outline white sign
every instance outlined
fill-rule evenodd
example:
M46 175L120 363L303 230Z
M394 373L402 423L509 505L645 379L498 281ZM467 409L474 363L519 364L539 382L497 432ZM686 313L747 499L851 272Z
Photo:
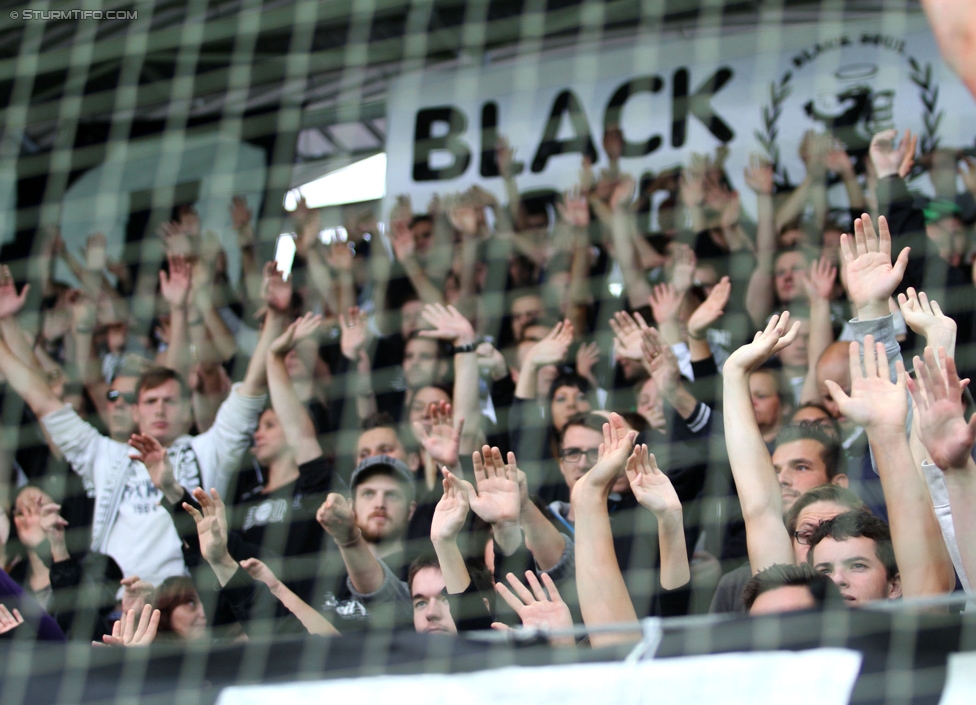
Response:
M389 93L387 199L407 192L421 211L431 195L460 191L476 183L504 197L493 151L497 134L506 135L517 151L519 189L567 189L577 182L583 154L591 153L597 173L607 162L601 139L607 124L620 124L625 142L622 170L637 176L686 162L691 152L712 153L721 143L729 146L728 174L738 184L751 152L763 152L777 161L777 177L782 184L798 183L804 171L796 151L805 130L833 131L853 153L864 152L872 133L889 127L908 128L921 136L920 151L937 145L959 147L973 144L973 101L961 82L944 66L924 16L879 15L878 22L761 27L715 36L660 41L636 39L625 48L576 50L571 55L525 58L494 66L445 72L419 72L402 76Z

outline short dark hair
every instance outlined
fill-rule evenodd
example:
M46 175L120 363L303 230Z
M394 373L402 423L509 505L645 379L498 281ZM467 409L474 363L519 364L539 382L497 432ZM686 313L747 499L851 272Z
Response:
M157 366L153 366L143 372L136 387L136 400L140 398L142 392L154 389L159 387L171 380L175 380L179 384L181 399L189 399L191 395L189 388L186 383L176 371L165 367Z
M838 440L832 437L818 426L803 424L790 424L782 428L776 438L776 447L789 443L802 440L812 440L822 445L821 457L826 469L826 475L829 481L839 474L840 469L841 449Z
M551 404L557 390L561 387L569 387L578 389L583 393L588 395L591 390L591 385L589 381L574 371L562 372L553 380L547 395L547 409Z
M787 529L791 537L796 530L799 515L805 508L822 501L835 503L845 507L851 511L869 511L867 505L851 490L836 484L825 484L811 489L801 495L794 503L787 514L786 523Z
M811 566L815 565L813 556L815 547L824 539L830 538L836 541L843 541L849 538L868 538L874 542L876 555L885 567L888 580L894 579L899 573L892 544L890 529L886 522L868 512L860 511L851 511L839 515L830 520L821 523L810 539L809 544L808 562Z
M791 424L802 426L812 426L829 427L833 436L839 438L841 434L841 428L839 422L831 415L829 411L823 404L816 402L808 401L796 407L793 411L791 417ZM798 421L792 420L798 413L805 409L816 409L820 411L824 414L823 423L819 420L804 420Z
M751 609L757 598L764 593L784 587L798 586L807 588L817 608L822 609L833 604L842 605L842 598L838 588L829 577L815 570L809 564L791 565L777 564L763 570L752 577L746 584L742 592L743 602L747 611Z
M570 427L577 426L590 429L599 432L602 436L604 424L608 423L608 419L604 416L591 412L580 412L571 416L558 436L558 445L561 448L565 434Z
M437 556L431 552L419 554L411 563L408 570L407 586L412 598L412 587L413 581L417 573L426 568L435 568L440 571L441 570Z

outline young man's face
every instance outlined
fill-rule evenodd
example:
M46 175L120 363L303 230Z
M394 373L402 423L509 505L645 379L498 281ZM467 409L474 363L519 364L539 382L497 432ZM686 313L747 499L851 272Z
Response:
M116 398L107 400L109 437L122 442L127 442L129 437L136 429L133 413L135 398L135 390L139 379L131 376L120 376L115 378L109 386L110 395ZM111 394L114 390L119 395Z
M181 388L176 380L171 379L154 388L141 390L136 407L133 410L133 417L141 433L151 436L159 441L162 446L167 447L180 436L186 433L189 427L189 402L181 396Z
M441 571L435 567L427 567L419 570L414 576L410 589L413 608L413 614L415 630L419 633L441 633L457 635L457 628L450 612L449 604L447 599L445 582Z
M885 567L877 555L875 541L866 537L856 537L838 541L831 538L825 538L810 550L809 561L815 569L829 576L838 587L848 606L860 606L873 601L896 598L901 596L900 578L888 579Z
M596 452L603 441L602 433L586 427L574 425L566 428L563 438L561 448L562 453L571 450L583 451L578 461L568 461L561 457L559 463L561 472L571 493L576 483L595 463Z
M797 251L783 253L775 260L774 273L775 292L780 303L791 302L802 294L801 274L805 271L808 266L804 255Z
M775 428L780 420L782 409L776 377L772 373L765 371L758 371L751 374L749 378L750 397L758 426L763 433Z
M833 482L827 477L827 469L823 459L823 446L813 439L801 439L782 444L775 449L772 460L782 492L784 511L788 511L799 496L812 488ZM834 484L846 485L846 476L839 475L834 478Z
M438 373L437 342L430 339L414 338L407 342L404 353L403 364L404 377L408 388L416 390L434 383Z
M516 341L521 341L523 332L528 323L540 317L543 312L543 307L541 298L534 294L520 297L514 300L511 305L511 319L513 336Z
M387 427L379 427L362 432L357 443L357 457L360 462L369 457L382 455L392 457L406 462L406 452L394 429Z
M374 544L401 538L405 532L414 507L413 503L409 500L407 491L400 482L392 476L379 474L367 478L356 486L353 499L353 508L357 524L367 541Z

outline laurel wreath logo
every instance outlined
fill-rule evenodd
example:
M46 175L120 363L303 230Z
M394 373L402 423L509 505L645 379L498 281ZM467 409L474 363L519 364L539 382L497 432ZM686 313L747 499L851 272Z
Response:
M774 182L777 189L789 189L795 186L789 177L788 171L780 164L780 149L777 143L778 133L778 124L783 112L783 104L793 91L792 81L794 72L788 70L779 81L770 83L770 103L762 107L762 129L756 129L754 135L765 150L774 168ZM909 57L908 61L912 70L909 78L920 90L920 98L924 108L922 117L924 129L919 136L920 153L926 154L938 148L941 143L937 133L944 115L944 110L939 109L939 87L934 83L931 64L921 64L913 57ZM908 181L917 178L923 171L923 167L917 162L908 177Z

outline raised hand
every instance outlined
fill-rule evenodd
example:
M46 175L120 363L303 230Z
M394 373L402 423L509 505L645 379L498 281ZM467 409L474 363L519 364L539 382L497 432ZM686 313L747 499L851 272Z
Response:
M507 462L503 461L500 449L485 445L480 453L476 450L472 455L476 493L468 492L468 500L471 509L487 523L495 525L518 523L520 516L520 493L515 456L510 452L507 457Z
M314 334L318 329L323 319L321 315L306 312L303 316L292 322L283 333L272 341L269 348L269 353L279 356L283 356L291 350L302 340Z
M562 218L571 225L578 228L584 228L588 226L590 221L590 215L589 206L586 197L580 194L579 191L569 191L564 194L563 201L557 204L558 210Z
M907 160L913 160L917 139L913 139L910 131L906 130L903 138L896 149L895 144L898 132L895 128L876 133L872 138L869 149L869 155L874 167L878 179L899 174ZM911 169L910 162L907 170Z
M280 313L287 312L291 306L292 296L292 285L290 280L286 283L281 272L277 270L275 261L265 263L264 267L262 288L263 298L270 309Z
M240 562L240 566L249 574L251 578L265 584L273 593L281 584L279 579L274 573L265 563L258 559L251 557Z
M114 623L112 634L102 636L104 644L112 646L133 647L147 646L152 643L156 635L161 614L158 609L153 609L150 604L146 604L142 609L137 622L136 611L123 612L119 620Z
M773 191L774 179L774 173L772 164L759 155L753 153L750 157L750 162L744 171L744 176L747 186L758 195L771 195Z
M568 607L562 599L554 582L546 572L541 575L541 584L533 571L526 571L525 576L528 588L512 573L508 573L506 577L512 589L501 582L495 584L496 593L518 614L524 628L534 628L544 632L556 630L570 630L573 626L572 616ZM511 629L502 623L493 623L491 627L502 632ZM571 645L575 642L571 636L559 639L558 642Z
M671 348L663 339L658 331L652 327L644 331L642 339L642 350L646 366L664 398L672 398L677 391L681 383L681 375L677 357Z
M52 502L41 505L40 510L39 525L49 543L53 560L57 561L64 560L69 557L65 541L64 529L68 526L68 521L61 517L60 512L61 506Z
M677 248L672 261L671 282L677 294L682 295L692 286L694 278L694 273L697 266L697 259L692 249L686 245Z
M0 319L14 316L23 308L29 288L29 284L25 284L21 290L19 295L16 290L16 285L8 267L5 264L0 267Z
M107 257L106 253L107 241L104 235L100 233L95 233L88 237L84 251L86 269L90 272L101 272L106 268Z
M326 261L333 270L340 272L351 272L353 268L354 260L353 252L348 242L337 241L332 243L329 247Z
M496 161L500 175L504 178L509 178L513 176L512 171L512 167L515 151L510 145L507 138L503 135L499 135L496 142L495 151Z
M702 155L693 153L687 166L682 169L680 185L680 197L683 205L688 208L698 207L704 199L704 182L708 163L707 158Z
M625 470L636 499L644 507L659 517L671 512L680 511L682 507L680 500L669 478L659 469L654 454L649 453L645 443L635 447L628 459Z
M867 335L864 341L864 356L862 369L860 350L856 342L851 343L849 356L852 385L850 397L833 381L827 380L826 384L841 413L853 422L868 429L892 428L904 430L908 411L906 372L900 359L896 361L896 383L891 383L887 356L883 343L875 345L873 336Z
M221 562L229 558L227 543L228 537L228 531L225 506L217 490L212 488L209 495L201 488L195 488L192 494L201 507L200 511L188 503L183 502L183 508L189 513L196 523L201 553L206 560L213 565Z
M133 610L139 613L149 601L154 591L154 586L146 581L141 580L138 575L134 575L123 578L119 583L123 588L123 592L121 600L121 604L122 614Z
M356 539L359 533L351 503L339 493L330 493L316 513L316 520L337 543L341 545L349 544Z
M161 269L159 273L160 291L163 298L173 307L181 307L185 306L191 287L191 279L192 267L188 260L183 256L168 254L167 259L169 266L167 272Z
M683 295L674 285L667 283L655 285L648 299L655 319L659 326L677 321L683 299Z
M727 372L736 371L746 374L753 372L776 353L791 344L798 334L800 323L796 322L787 330L789 323L789 313L784 311L782 315L775 314L771 317L764 330L756 333L753 341L742 346L732 353L726 362L723 369Z
M908 387L914 401L918 417L921 439L933 462L944 471L966 467L970 459L973 446L976 441L976 414L966 423L964 415L965 408L961 394L970 381L959 379L954 359L946 354L945 348L939 348L939 356L944 373L939 369L932 347L925 347L924 361L916 356L913 363L918 380L908 379Z
M432 326L434 330L421 330L418 335L422 337L452 341L456 345L467 345L475 342L475 333L472 325L453 305L429 304L422 309L421 315L425 322Z
M642 332L650 327L638 312L632 315L625 311L614 313L614 317L609 320L609 324L614 334L614 350L617 357L640 361L643 357L641 346Z
M593 491L607 493L624 470L627 460L633 448L638 433L628 429L622 417L615 413L611 413L608 423L603 425L604 442L600 445L598 462L574 485L572 495Z
M347 316L339 315L340 327L340 348L343 356L350 360L357 360L361 351L365 348L368 336L366 317L362 315L357 307L352 307L347 311Z
M576 358L576 370L579 375L591 380L596 380L593 369L600 359L600 353L598 345L594 342L591 342L580 345L577 351Z
M622 175L615 184L609 200L610 207L614 210L626 208L630 203L633 197L635 184L634 178L629 175Z
M402 263L412 258L415 252L416 242L413 233L410 231L408 222L398 221L391 222L391 244L393 248L395 258Z
M569 347L572 342L574 332L572 323L568 319L556 324L550 332L530 349L528 353L528 358L534 366L539 367L551 364L557 364L563 361L566 357Z
M936 300L929 300L925 292L918 292L912 287L908 287L907 294L898 294L898 300L899 308L907 324L915 333L924 337L928 343L936 347L940 344L951 351L955 346L957 327L956 322L950 317L945 315Z
M183 494L183 489L176 480L174 470L166 452L158 440L151 436L144 434L131 434L128 444L137 452L130 454L130 457L144 464L154 485L162 491L171 502L179 501Z
M12 612L4 605L0 603L0 634L4 634L11 631L22 624L24 620L19 611L15 608Z
M69 291L66 297L66 301L71 309L71 316L72 326L76 333L80 331L84 331L93 332L97 317L96 307L89 296L81 289L74 289Z
M708 329L718 321L724 313L724 309L729 299L731 291L731 284L728 276L724 276L713 288L703 303L698 306L689 318L687 325L688 336L697 340L704 339Z
M830 300L837 274L836 268L827 258L821 258L813 261L810 266L810 271L801 279L811 304L818 300Z
M460 480L444 466L442 472L443 495L436 505L432 519L430 538L433 543L455 541L463 527L469 511L469 504L468 495Z
M452 408L450 403L444 401L431 403L428 412L428 420L414 422L413 427L422 446L427 453L437 464L451 468L456 467L459 459L459 451L461 435L464 424L464 418L458 418L456 425L453 421Z
M840 246L846 269L848 293L860 319L865 320L886 317L889 313L888 300L903 278L908 262L909 248L903 248L893 266L891 260L891 238L887 222L884 216L879 217L878 226L879 234L876 234L871 218L868 214L864 214L855 221L855 234L852 242L848 234L841 234Z

